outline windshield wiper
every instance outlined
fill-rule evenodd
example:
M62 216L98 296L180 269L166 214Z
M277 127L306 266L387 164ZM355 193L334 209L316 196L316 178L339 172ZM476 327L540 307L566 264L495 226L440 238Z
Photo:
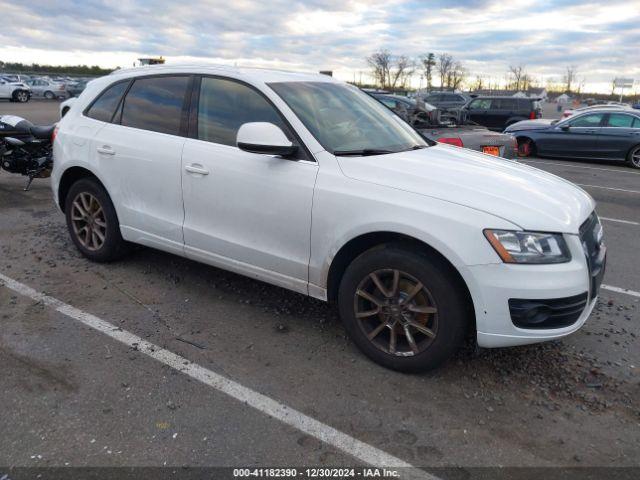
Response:
M389 150L381 149L356 149L354 150L336 150L332 153L337 156L367 156L388 154L397 152Z

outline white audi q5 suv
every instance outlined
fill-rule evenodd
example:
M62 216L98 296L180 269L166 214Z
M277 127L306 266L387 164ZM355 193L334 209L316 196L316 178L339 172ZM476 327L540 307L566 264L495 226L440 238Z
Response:
M606 252L593 199L577 186L543 171L474 151L428 142L392 112L356 88L323 75L212 66L154 66L119 71L91 82L59 124L54 144L53 193L76 247L89 259L103 263L120 257L131 243L153 247L336 303L348 334L366 355L386 367L409 372L434 368L453 353L470 330L481 347L498 347L525 344L562 337L580 328L592 311L604 271Z

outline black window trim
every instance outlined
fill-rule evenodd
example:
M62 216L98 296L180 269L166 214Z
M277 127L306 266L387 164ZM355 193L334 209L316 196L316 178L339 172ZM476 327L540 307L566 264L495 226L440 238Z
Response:
M317 163L317 161L309 149L292 126L286 117L274 103L271 99L270 99L258 88L245 81L235 78L222 75L206 74L196 74L191 95L191 102L187 113L188 123L188 138L206 142L216 145L227 145L198 139L198 117L199 99L201 88L202 78L211 78L229 81L237 83L247 87L260 95L275 111L298 144L305 158L295 158L292 160L302 160ZM238 148L236 145L232 148Z

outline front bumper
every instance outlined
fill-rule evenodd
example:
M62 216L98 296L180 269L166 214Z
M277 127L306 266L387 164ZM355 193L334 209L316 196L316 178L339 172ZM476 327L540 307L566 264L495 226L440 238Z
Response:
M567 263L551 265L525 265L503 264L479 265L468 267L476 283L475 301L476 313L477 341L479 346L488 348L521 345L560 338L576 331L585 323L595 305L597 297L591 290L591 274L580 238L576 235L565 235L573 259ZM558 328L520 328L514 324L509 306L509 299L556 299L581 295L586 292L588 296L585 308L574 323Z

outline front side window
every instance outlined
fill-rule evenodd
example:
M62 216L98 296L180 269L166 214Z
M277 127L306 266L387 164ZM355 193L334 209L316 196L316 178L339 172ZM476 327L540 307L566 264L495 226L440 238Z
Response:
M630 115L622 114L610 114L608 120L607 125L608 127L631 128L635 117Z
M585 115L577 118L569 122L570 127L599 127L603 117L603 114L591 114L589 115Z
M103 92L94 102L87 111L86 115L93 119L105 122L110 122L113 116L123 94L128 84L128 80L114 84Z
M489 99L477 99L473 101L469 104L469 108L473 110L486 110L490 108L491 106L491 100Z
M235 81L217 78L205 77L202 79L198 107L198 139L230 146L236 146L236 139L238 130L244 123L253 122L270 122L281 128L286 135L288 130L275 108L258 92L246 85Z
M136 79L125 97L123 104L121 121L122 125L166 134L179 135L184 100L189 80L188 76L162 76Z
M349 154L362 155L390 153L427 146L426 141L414 130L376 100L354 87L340 83L326 82L276 82L269 85L285 102L323 147L328 151L335 154Z

